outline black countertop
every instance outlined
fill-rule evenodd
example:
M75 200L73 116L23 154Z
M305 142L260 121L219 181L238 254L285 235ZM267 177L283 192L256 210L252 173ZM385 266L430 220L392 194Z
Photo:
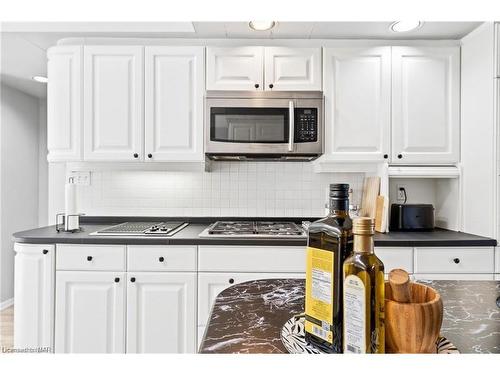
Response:
M271 238L259 239L229 238L200 238L199 234L210 224L218 220L262 220L262 218L191 218L125 217L83 217L81 221L81 231L76 233L56 232L55 226L49 226L18 232L13 234L14 241L22 243L46 244L55 243L98 244L140 244L163 245L236 245L259 246L306 246L306 239ZM384 234L379 233L375 234L375 246L384 247L460 246L496 246L496 240L489 238L458 232L440 229L429 232L392 232ZM127 221L168 221L185 221L190 223L186 228L168 238L160 238L140 236L135 237L129 236L94 236L89 234L103 229L111 225ZM314 218L265 218L265 220L301 222L303 220L314 220Z
M270 279L245 282L228 288L219 294L214 304L199 352L204 353L288 353L281 341L280 332L285 322L294 315L302 314L304 310L304 279ZM495 303L500 294L500 281L419 281L436 289L442 297L444 308L441 334L453 343L461 353L500 353L500 307Z

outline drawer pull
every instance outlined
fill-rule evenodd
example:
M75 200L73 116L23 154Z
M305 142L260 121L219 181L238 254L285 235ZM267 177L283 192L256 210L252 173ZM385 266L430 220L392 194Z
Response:
M92 261L93 257L91 256L87 256L87 261Z
M121 279L117 277L114 279L115 283L118 283L120 280Z
M136 279L135 277L131 277L130 281L133 283L137 280Z
M229 281L230 284L234 284L234 279L232 278L230 278Z
M159 257L159 262L164 262L164 257Z
M453 261L455 264L459 264L460 263L460 259L458 258L454 258Z
M47 249L43 249L42 253L45 254L49 253L48 252L48 250Z

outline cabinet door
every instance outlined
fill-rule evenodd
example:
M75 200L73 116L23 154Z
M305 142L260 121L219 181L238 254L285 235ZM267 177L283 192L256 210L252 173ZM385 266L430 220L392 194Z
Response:
M384 264L384 270L387 275L392 269L403 269L410 274L414 272L413 262L414 258L413 253L413 247L382 247L384 248L377 247L375 249L375 253Z
M35 348L48 347L53 352L54 307L55 263L55 254L54 245L36 245L15 243L15 273L14 296L15 301L14 318L14 348Z
M127 300L127 353L195 353L196 331L196 273L163 273L157 272L143 273L134 272L128 273Z
M125 353L125 272L108 272L96 271L92 272L78 271L56 271L55 336L55 353Z
M265 47L265 90L321 90L322 83L321 74L321 48L299 48L277 47Z
M459 140L459 97L460 51L459 47L392 47L392 151L393 155L392 162L403 164L446 164L458 162Z
M84 51L84 160L121 161L137 161L143 159L143 47L131 46L85 46Z
M145 54L145 153L148 161L182 161L203 160L203 107L204 85L204 47L145 47Z
M252 47L217 48L215 47L208 47L206 51L207 60L206 63L206 82L207 90L263 90L263 47L250 46Z
M495 22L494 27L495 37L494 35L495 45L495 57L494 55L495 61L495 76L496 78L500 78L500 24L499 22Z
M48 60L47 68L48 72L47 97L47 135L48 161L79 161L82 157L82 121L83 117L82 102L82 46L57 46L49 49L47 54Z
M375 48L328 48L324 50L324 71L326 152L332 159L354 161L382 161L388 158L390 153L391 95L391 47L377 47Z

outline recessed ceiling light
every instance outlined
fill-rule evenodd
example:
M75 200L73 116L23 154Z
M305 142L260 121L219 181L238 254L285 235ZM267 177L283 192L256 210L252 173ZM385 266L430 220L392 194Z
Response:
M390 25L390 29L394 32L406 32L420 28L423 24L423 22L421 21L396 21Z
M42 83L46 83L48 82L48 78L44 76L33 76L32 79L37 82Z
M249 27L254 30L259 31L264 31L272 29L276 24L276 22L274 21L250 21L249 23Z

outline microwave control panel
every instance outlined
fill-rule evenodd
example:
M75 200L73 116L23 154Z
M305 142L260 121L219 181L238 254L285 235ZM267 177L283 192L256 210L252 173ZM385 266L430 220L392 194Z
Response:
M318 121L317 108L296 108L295 113L295 120L294 127L295 129L294 142L299 143L312 142L316 142L318 138Z

